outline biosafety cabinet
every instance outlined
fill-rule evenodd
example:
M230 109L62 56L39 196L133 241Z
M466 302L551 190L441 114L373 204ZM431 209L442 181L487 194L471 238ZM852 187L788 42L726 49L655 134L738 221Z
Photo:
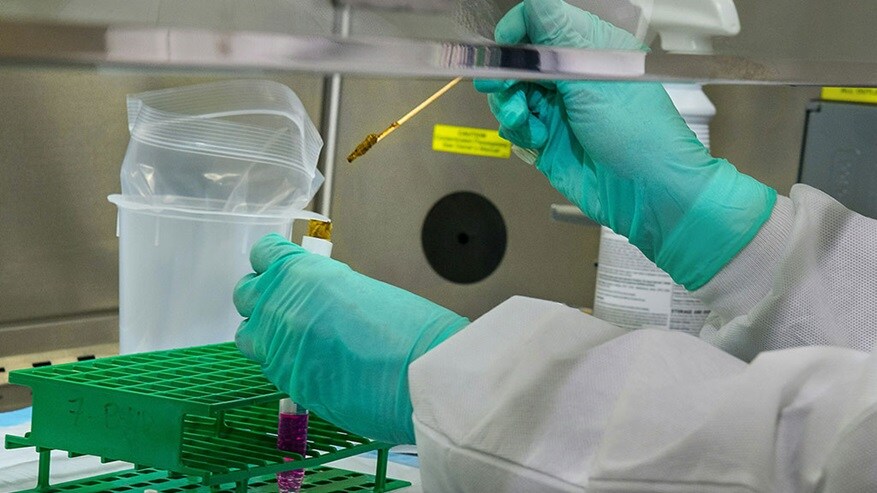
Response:
M798 179L806 117L822 86L877 86L877 52L871 42L877 11L870 2L773 0L580 0L572 2L627 30L649 49L621 51L492 43L492 32L499 18L516 2L501 0L78 0L17 0L0 2L0 411L26 405L26 390L5 384L5 374L12 369L104 356L117 351L118 267L115 208L105 198L119 189L118 171L126 147L125 95L146 90L228 78L267 78L286 84L298 94L325 140L320 166L327 180L311 207L334 219L336 257L363 273L406 288L473 318L510 296L522 294L584 307L592 304L599 229L551 220L551 205L567 203L535 170L509 154L442 149L442 137L477 139L480 131L497 129L483 97L465 81L352 165L343 159L367 133L379 131L451 79L483 77L517 79L617 79L701 83L718 110L712 124L712 151L784 193ZM808 161L806 176L831 176L832 159L822 165Z

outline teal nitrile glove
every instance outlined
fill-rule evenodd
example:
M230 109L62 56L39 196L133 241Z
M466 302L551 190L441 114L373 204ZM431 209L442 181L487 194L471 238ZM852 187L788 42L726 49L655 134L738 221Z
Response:
M536 167L547 176L551 184L592 219L626 237L677 282L692 291L703 286L747 244L770 216L777 192L750 177L740 173L726 160L712 157L680 116L660 83L586 81L564 81L529 83L513 81L481 80L474 83L479 91L489 93L489 105L500 124L500 134L518 146L537 150ZM496 26L495 38L498 43L526 43L585 48L630 50L645 49L632 35L560 0L526 0L509 11Z
M308 252L279 235L271 234L259 240L252 248L250 258L255 272L244 277L234 289L234 302L239 312L246 318L237 331L236 343L246 356L260 363L266 376L295 401L333 423L352 432L389 443L415 443L407 371L410 363L466 326L468 320L419 296L357 273L341 262Z

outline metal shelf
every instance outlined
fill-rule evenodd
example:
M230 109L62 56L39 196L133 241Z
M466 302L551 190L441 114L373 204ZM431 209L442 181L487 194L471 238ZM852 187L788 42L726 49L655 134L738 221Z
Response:
M576 49L526 45L497 45L490 41L496 21L516 0L97 0L11 0L0 4L0 63L106 67L153 71L157 69L248 72L279 71L376 75L390 77L481 77L531 79L617 79L829 85L877 85L877 55L859 41L868 37L877 18L877 10L855 4L833 8L828 16L818 1L778 0L766 3L743 0L574 0L641 38L652 52ZM407 6L408 10L386 9L386 5ZM691 54L679 54L689 46Z
M543 79L576 78L583 79L633 78L643 74L645 54L640 52L554 48L539 46L507 46L485 43L438 42L384 38L343 38L336 36L299 36L280 33L236 31L221 31L179 28L52 24L0 21L0 61L31 64L74 65L144 69L187 69L273 71L301 71L331 73L386 75L408 77L447 77L451 76Z

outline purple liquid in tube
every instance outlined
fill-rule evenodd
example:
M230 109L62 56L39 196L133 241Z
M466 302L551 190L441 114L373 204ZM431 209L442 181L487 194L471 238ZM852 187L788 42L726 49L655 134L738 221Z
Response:
M307 447L308 413L291 402L286 403L281 402L281 409L279 414L277 448L281 450L295 453L304 456ZM298 493L301 487L304 476L304 469L298 469L276 473L276 479L279 493ZM286 461L294 460L287 457Z

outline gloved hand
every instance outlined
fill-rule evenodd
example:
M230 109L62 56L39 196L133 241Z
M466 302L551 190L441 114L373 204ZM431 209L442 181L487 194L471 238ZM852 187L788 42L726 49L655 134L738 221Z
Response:
M476 80L476 90L489 93L489 105L500 124L500 134L518 146L537 150L536 166L554 186L590 218L624 236L680 284L692 291L704 285L755 236L762 224L769 218L777 192L738 171L728 161L712 157L679 115L662 86L656 83L589 81L566 81L527 83L514 81ZM526 43L585 48L633 50L644 48L632 35L560 0L526 0L509 11L496 26L495 37L498 43Z
M236 343L246 356L260 363L266 376L295 401L335 424L358 434L389 443L415 443L407 371L410 363L466 326L468 320L419 296L357 273L341 262L311 253L273 233L260 239L251 250L251 262L255 272L244 277L234 289L234 302L241 315L247 318L237 330Z

